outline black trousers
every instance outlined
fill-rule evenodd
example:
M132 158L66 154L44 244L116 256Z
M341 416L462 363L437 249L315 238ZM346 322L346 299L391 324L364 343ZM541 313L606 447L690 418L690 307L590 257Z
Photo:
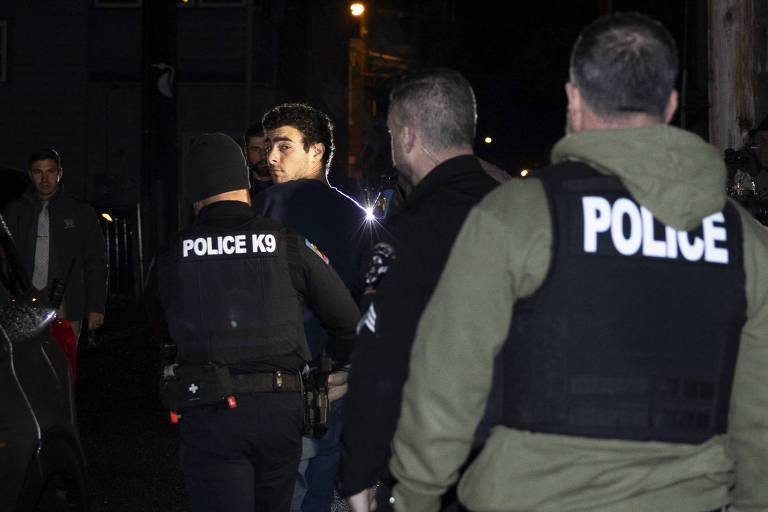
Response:
M250 393L237 396L237 408L231 409L225 404L192 408L184 411L180 424L180 452L181 468L184 473L192 512L228 511L235 512L288 511L302 449L301 438L303 415L303 401L299 392L281 393Z

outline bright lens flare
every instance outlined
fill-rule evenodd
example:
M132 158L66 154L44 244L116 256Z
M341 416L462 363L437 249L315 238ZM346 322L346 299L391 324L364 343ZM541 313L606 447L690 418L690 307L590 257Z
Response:
M113 218L107 213L102 213L101 216L109 222L113 222Z
M376 218L373 213L373 207L369 206L364 209L366 214L365 217L366 221L372 221L376 219Z
M527 176L529 174L529 170L527 169L523 169L522 171L521 169L520 175L523 177Z
M361 3L354 3L350 5L350 10L352 15L354 16L358 16L362 15L365 10L365 6Z

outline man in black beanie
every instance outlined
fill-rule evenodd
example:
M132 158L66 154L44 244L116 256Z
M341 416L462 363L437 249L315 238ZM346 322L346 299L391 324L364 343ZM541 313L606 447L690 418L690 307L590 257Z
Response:
M341 364L349 359L359 312L340 278L312 243L277 222L252 214L248 192L247 166L239 146L225 134L206 134L197 139L189 151L185 173L185 193L197 216L192 225L174 236L171 245L158 256L159 299L165 312L169 332L177 347L176 363L164 369L172 417L180 417L180 457L192 511L288 511L301 450L303 414L300 373L310 355L303 332L302 307L305 302L322 321L330 335L329 354Z

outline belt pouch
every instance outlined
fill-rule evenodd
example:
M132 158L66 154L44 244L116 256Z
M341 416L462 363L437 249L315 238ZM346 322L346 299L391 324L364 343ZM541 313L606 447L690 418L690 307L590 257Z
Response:
M214 404L224 401L228 396L232 395L232 380L228 367L215 365L211 363L203 364L182 364L175 369L175 376L167 381L169 406L171 410L176 411L191 407Z

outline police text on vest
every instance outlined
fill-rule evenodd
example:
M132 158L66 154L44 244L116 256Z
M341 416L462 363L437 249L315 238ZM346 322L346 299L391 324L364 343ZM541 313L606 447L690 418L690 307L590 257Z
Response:
M692 240L687 232L675 230L668 226L664 226L664 236L657 239L654 227L654 218L650 211L627 198L619 198L612 204L608 199L598 196L586 196L582 198L583 220L583 245L585 253L594 253L598 251L598 234L610 232L610 239L615 250L623 256L632 256L641 251L643 256L650 257L676 259L681 255L685 260L693 262L703 260L712 263L727 264L729 260L729 250L720 243L727 241L724 213L720 212L709 215L702 220L702 237L695 236ZM628 223L628 230L624 228Z
M272 234L256 233L250 234L250 243L246 234L229 235L201 237L193 239L184 239L182 242L182 251L184 259L192 253L196 256L207 256L258 253L273 253L277 247L276 237Z

